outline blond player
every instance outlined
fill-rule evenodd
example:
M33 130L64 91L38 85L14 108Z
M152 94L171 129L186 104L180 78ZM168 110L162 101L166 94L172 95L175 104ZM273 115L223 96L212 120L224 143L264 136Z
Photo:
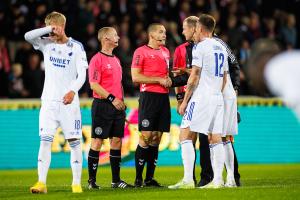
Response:
M81 183L82 161L82 155L80 138L82 137L80 105L79 104L78 90L80 89L85 81L88 64L86 58L86 54L81 43L71 38L66 36L65 31L66 18L63 14L56 12L52 12L46 16L45 21L46 27L37 29L30 31L25 34L25 39L32 44L35 49L39 50L43 53L45 66L45 81L41 99L42 99L39 117L39 125L40 145L38 157L38 181L34 186L30 188L31 193L47 193L46 180L49 167L51 160L51 145L56 131L59 126L62 128L65 138L69 143L71 151L71 156L70 161L73 175L72 190L73 193L82 193ZM50 34L48 38L42 36Z
M184 99L179 109L179 112L183 117L181 125L181 135L186 135L187 140L181 141L182 157L184 168L184 178L176 184L168 187L171 189L183 189L194 188L193 173L193 166L195 158L194 150L192 140L192 134L201 133L208 134L211 145L211 154L214 177L212 183L203 187L214 188L218 188L223 186L222 175L224 164L224 150L222 141L223 119L224 106L222 92L226 82L226 72L228 69L227 53L225 48L217 41L212 38L212 34L215 27L215 21L213 17L209 15L203 14L199 18L199 22L196 29L196 41L200 41L193 49L192 71L188 81L187 88Z

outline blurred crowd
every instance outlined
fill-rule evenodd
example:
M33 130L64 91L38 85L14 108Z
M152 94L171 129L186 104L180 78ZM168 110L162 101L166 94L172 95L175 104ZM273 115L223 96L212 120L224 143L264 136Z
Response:
M99 49L99 43L97 39L97 31L104 26L114 26L118 31L120 38L119 46L114 53L120 58L123 69L123 85L126 96L136 96L138 91L131 81L130 69L133 52L136 47L147 43L147 37L146 28L150 23L157 22L164 24L167 30L167 40L166 44L172 55L175 47L184 42L181 26L184 19L192 14L198 16L202 13L209 13L214 16L217 21L216 34L229 44L239 60L241 68L241 84L240 95L255 95L255 91L251 90L251 82L247 81L246 66L247 59L251 53L250 48L253 42L262 37L275 39L279 41L283 49L290 49L299 48L300 39L300 16L299 12L300 0L269 1L265 0L0 0L0 98L39 98L41 94L44 80L44 70L41 53L33 50L32 46L24 40L24 33L30 30L44 26L44 18L50 11L58 11L64 13L67 19L66 31L67 35L83 43L89 60ZM84 97L90 96L88 81L80 91L80 95Z

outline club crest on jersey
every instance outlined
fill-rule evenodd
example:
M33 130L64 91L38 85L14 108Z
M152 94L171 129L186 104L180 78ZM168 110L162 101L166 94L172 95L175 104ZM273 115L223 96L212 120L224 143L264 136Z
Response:
M95 134L97 135L101 135L103 131L101 127L96 127L95 130Z
M68 45L66 46L72 48L73 47L73 43L71 42L69 42L65 45Z
M142 122L142 126L146 128L147 126L148 128L150 123L148 119L144 119Z

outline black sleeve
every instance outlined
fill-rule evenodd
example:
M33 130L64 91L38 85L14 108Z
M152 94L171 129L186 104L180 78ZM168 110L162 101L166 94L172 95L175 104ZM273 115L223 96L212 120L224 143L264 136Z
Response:
M187 73L184 73L184 74L176 76L177 77L171 77L172 83L171 87L176 87L185 86L187 83L189 76Z
M235 59L233 63L231 59L229 59L229 72L232 83L235 90L239 90L240 86L240 67L236 59Z
M236 59L235 62L232 62L229 58L229 72L233 87L235 90L239 90L241 84L240 83L240 68L239 64Z

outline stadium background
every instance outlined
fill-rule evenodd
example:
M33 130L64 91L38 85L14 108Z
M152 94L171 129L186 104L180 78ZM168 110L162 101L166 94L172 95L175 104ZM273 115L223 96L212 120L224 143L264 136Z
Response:
M145 0L73 0L58 0L54 1L46 0L1 0L0 5L0 135L0 169L35 168L39 144L38 129L38 116L39 100L30 98L40 98L44 76L42 57L40 53L33 51L32 47L24 41L23 36L26 31L43 26L43 20L47 13L53 10L59 11L65 14L67 18L66 34L84 43L88 58L98 51L97 30L103 26L115 26L121 36L120 45L115 53L120 57L123 69L123 82L128 105L127 118L133 123L127 127L123 153L123 163L128 166L132 165L133 148L136 144L138 135L135 130L138 89L131 83L130 70L131 59L134 49L147 41L146 28L150 22L161 22L167 27L167 46L172 53L175 47L184 41L181 34L181 24L183 19L191 14L198 15L202 12L207 12L213 15L217 20L218 25L216 31L219 36L230 45L237 56L241 65L241 86L239 102L239 109L243 119L239 127L239 135L235 140L235 147L240 163L300 163L300 140L298 136L300 132L300 125L293 113L278 99L270 98L271 94L266 93L263 98L256 98L248 95L256 95L245 72L247 59L251 53L250 46L256 40L263 37L275 39L279 41L284 49L290 49L299 48L300 13L296 12L300 6L298 0L275 1L271 4L263 0L177 0L161 0L157 1ZM170 134L165 134L161 147L158 165L181 165L181 159L177 136L180 119L175 110L175 100L172 98L172 129ZM60 168L69 168L69 158L68 147L58 130L53 148L53 153L51 167ZM87 82L80 92L82 108L84 135L84 149L88 146L91 120L90 114L91 92ZM101 164L107 163L107 148L103 148ZM87 164L85 159L84 166Z

